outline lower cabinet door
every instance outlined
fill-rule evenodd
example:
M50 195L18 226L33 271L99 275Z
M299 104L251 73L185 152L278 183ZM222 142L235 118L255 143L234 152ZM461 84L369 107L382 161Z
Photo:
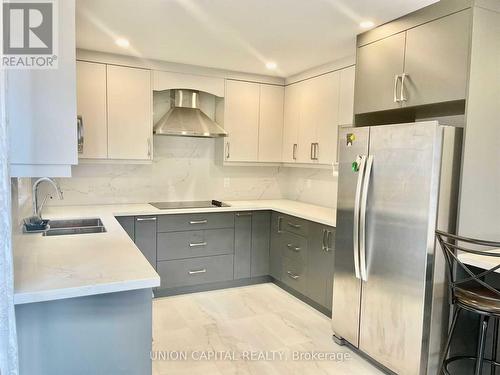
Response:
M283 257L282 264L282 276L281 281L293 289L305 295L306 295L307 285L307 266L303 263L287 257Z
M135 217L135 243L137 246L154 268L156 268L156 244L157 239L156 232L156 224L157 218L154 216L146 216L142 217Z
M323 306L331 309L333 284L333 254L334 228L327 227L319 224L311 224L310 231L308 259L308 269L307 290L306 295L313 300Z
M269 275L270 251L270 229L271 213L267 211L263 211L259 212L254 212L252 219L252 243L251 266L251 277L256 277Z
M234 278L237 279L250 278L251 274L252 229L253 212L243 212L235 214L234 245L235 253L234 264Z
M185 286L189 286L217 282L228 281L233 279L233 255L221 255L219 256L205 257L167 261L159 261L157 265L157 270L161 279L161 288L173 288Z

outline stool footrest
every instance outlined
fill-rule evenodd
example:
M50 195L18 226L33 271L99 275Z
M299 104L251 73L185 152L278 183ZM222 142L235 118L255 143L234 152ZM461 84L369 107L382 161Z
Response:
M444 369L444 374L448 375L452 375L448 370L448 365L454 362L464 360L477 361L478 358L474 356L455 356L449 358L444 361L444 366L443 371ZM493 360L488 359L484 358L483 361L486 364L500 368L500 363Z

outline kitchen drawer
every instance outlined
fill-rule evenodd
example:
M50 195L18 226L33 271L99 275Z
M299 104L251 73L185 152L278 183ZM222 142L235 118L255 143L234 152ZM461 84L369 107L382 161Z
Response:
M297 291L305 295L307 288L307 268L305 264L283 256L282 263L282 272L281 281L288 286Z
M305 220L295 217L287 215L280 215L281 218L279 230L292 233L302 236L307 237L309 230L309 221Z
M157 228L158 232L171 232L197 230L213 229L228 228L234 228L234 213L201 213L199 214L175 214L158 216L158 226Z
M282 235L281 252L283 257L288 257L292 259L297 262L301 262L303 264L307 263L308 242L307 238L291 233L284 232Z
M157 250L157 258L159 261L209 256L227 254L232 254L234 251L234 229L229 228L225 229L219 229L191 231L158 233Z
M216 282L228 281L233 279L233 255L218 255L220 256L205 257L186 259L181 260L161 261L157 263L157 270L161 279L161 288L171 288Z

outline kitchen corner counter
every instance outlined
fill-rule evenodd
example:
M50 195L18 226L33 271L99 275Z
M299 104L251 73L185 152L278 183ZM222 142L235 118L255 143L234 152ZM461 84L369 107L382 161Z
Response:
M99 217L108 231L103 233L44 237L40 234L15 234L13 238L14 256L14 304L21 304L46 301L156 287L160 285L160 277L135 245L115 218L117 216L157 215L187 213L271 210L331 226L335 226L336 213L334 209L288 200L258 200L254 201L227 201L230 207L198 209L176 209L160 210L148 204L99 205L87 206L61 206L47 207L44 217L51 219L84 218Z

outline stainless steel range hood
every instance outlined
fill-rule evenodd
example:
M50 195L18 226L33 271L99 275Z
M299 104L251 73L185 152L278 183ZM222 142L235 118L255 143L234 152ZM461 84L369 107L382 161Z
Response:
M208 138L223 137L227 136L226 131L199 109L199 95L198 91L180 89L171 91L172 108L154 125L154 134L161 135L179 136L200 137Z

